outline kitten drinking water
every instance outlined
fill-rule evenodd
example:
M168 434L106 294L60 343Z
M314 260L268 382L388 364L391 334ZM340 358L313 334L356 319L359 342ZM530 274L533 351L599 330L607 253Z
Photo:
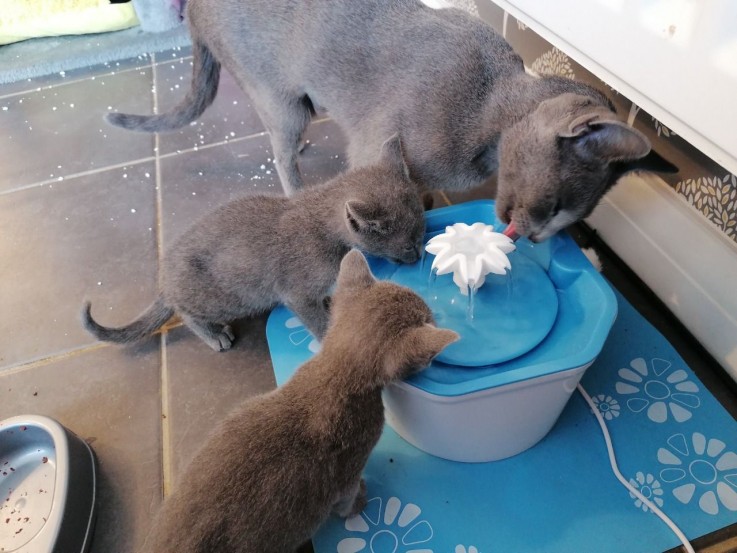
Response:
M219 208L196 223L177 240L163 261L163 284L158 298L137 320L121 328L105 328L92 319L88 302L82 315L84 326L100 340L123 343L139 340L154 332L176 312L190 329L215 350L229 350L234 338L229 322L270 310L276 303L283 303L295 312L316 337L322 338L328 323L328 310L325 299L334 283L342 257L353 247L401 263L411 263L419 260L424 232L424 212L416 187L408 178L399 137L395 136L384 144L380 161L376 165L352 170L323 185L308 188L292 198L269 196L254 196L237 199Z
M381 434L384 422L382 387L425 367L447 345L459 339L454 331L435 328L430 310L420 297L410 290L391 283L375 281L362 255L354 250L343 258L331 307L331 321L320 352L301 367L287 383L275 391L247 401L218 427L185 471L172 495L164 501L142 553L293 553L333 513L344 517L359 513L365 505L365 487L360 477L367 459Z
M505 40L482 21L456 9L434 10L415 0L189 0L187 12L193 43L194 66L191 88L183 102L168 113L148 117L113 113L107 119L116 126L143 131L162 131L180 128L199 117L216 95L221 63L250 97L271 138L278 174L288 195L303 186L297 163L300 139L316 107L325 108L349 138L348 156L352 167L372 165L385 137L400 132L413 180L429 189L464 190L481 184L495 172L498 177L497 213L502 221L514 223L518 233L539 241L590 213L607 190L624 174L637 169L671 171L675 168L653 152L646 136L618 120L610 102L602 93L585 84L560 77L534 77L525 73L522 61Z

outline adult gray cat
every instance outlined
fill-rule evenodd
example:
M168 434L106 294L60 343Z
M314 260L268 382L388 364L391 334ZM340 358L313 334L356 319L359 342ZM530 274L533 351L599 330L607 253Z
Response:
M122 343L138 340L153 333L176 312L190 329L215 350L229 349L234 338L229 322L270 310L276 303L284 303L298 315L312 333L319 338L324 334L328 320L326 297L335 281L341 259L351 247L402 263L411 263L419 259L424 233L424 214L416 186L408 179L399 138L395 136L384 144L381 158L376 165L352 170L320 186L308 188L293 197L253 196L237 199L219 208L196 223L177 240L163 262L163 285L159 297L136 321L122 328L102 327L91 318L89 301L82 314L84 327L100 340Z
M191 89L182 103L167 114L153 116L107 115L113 125L144 131L172 130L194 121L215 98L221 62L251 98L270 135L279 176L288 195L303 186L296 162L301 135L309 123L313 105L325 108L347 135L349 160L353 167L372 164L383 138L400 131L413 179L429 189L461 190L476 186L498 173L497 213L504 222L514 221L518 233L539 241L591 212L602 196L624 173L639 169L669 171L676 169L652 151L646 136L617 120L612 105L602 93L582 83L558 77L536 78L525 73L521 58L485 23L456 9L433 10L415 0L189 0L187 11L193 42L194 68Z
M384 386L428 365L445 346L459 339L454 331L435 328L430 310L420 297L410 290L392 283L375 281L362 255L354 250L342 260L331 307L331 321L320 352L297 370L293 377L279 389L247 401L216 429L181 477L172 495L164 501L142 553L291 553L311 536L332 512L344 517L359 513L365 505L365 485L360 477L368 457L382 433L384 414L381 392Z

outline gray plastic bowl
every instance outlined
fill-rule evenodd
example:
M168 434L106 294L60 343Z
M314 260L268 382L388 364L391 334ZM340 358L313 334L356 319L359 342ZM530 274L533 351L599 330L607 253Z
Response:
M51 418L34 415L23 415L0 421L0 553L83 553L88 552L95 518L96 467L94 453L85 442Z

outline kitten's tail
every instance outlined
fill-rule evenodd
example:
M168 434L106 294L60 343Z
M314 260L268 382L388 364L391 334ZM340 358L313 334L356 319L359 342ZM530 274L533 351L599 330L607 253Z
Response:
M146 116L112 112L106 115L106 119L110 124L127 129L146 132L168 131L180 128L196 120L214 100L218 89L220 69L220 64L214 57L211 51L202 43L195 40L193 44L193 71L190 89L182 102L170 111L163 114Z
M84 327L99 340L108 342L121 343L128 343L142 339L150 335L158 329L173 316L174 310L164 304L163 298L159 296L135 321L123 327L115 328L105 327L97 323L91 316L91 302L85 302L82 314L82 322Z

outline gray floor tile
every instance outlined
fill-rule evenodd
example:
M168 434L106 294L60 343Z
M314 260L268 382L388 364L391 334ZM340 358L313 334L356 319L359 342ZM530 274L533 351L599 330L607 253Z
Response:
M50 363L0 376L0 420L22 414L34 414L50 416L90 443L98 458L97 508L98 515L91 553L133 553L135 542L141 540L149 528L150 516L161 500L161 420L159 354L156 344L136 350L107 347L82 353Z
M170 428L172 476L174 483L198 448L202 445L214 426L246 398L271 390L276 386L265 336L265 317L255 319L243 321L235 326L236 341L232 349L226 352L215 352L186 328L181 327L169 332L167 337L168 409L167 420Z
M102 324L117 325L133 319L155 295L156 280L155 191L153 162L123 169L118 169L0 196L0 283L0 304L2 308L0 339L0 368L94 342L81 327L78 319L84 297L93 302L93 312Z
M0 99L0 192L30 184L55 179L87 170L96 169L153 155L153 137L112 127L103 121L104 114L112 110L124 110L150 112L152 108L151 82L151 69L142 69L106 76L94 77L81 81Z
M167 157L161 160L163 241L165 248L195 220L216 207L234 198L253 193L265 193L282 194L282 188L273 163L273 158L268 134L257 137ZM344 168L344 138L333 121L323 121L312 124L304 137L310 142L301 156L300 166L307 185L323 182L333 177Z
M197 121L179 130L160 134L160 153L168 153L255 134L265 130L248 97L239 87L227 71L222 69L216 99ZM189 90L192 68L192 58L178 58L169 62L157 64L155 69L158 109L160 113L165 113L178 104ZM157 55L156 60L165 59L166 55Z

